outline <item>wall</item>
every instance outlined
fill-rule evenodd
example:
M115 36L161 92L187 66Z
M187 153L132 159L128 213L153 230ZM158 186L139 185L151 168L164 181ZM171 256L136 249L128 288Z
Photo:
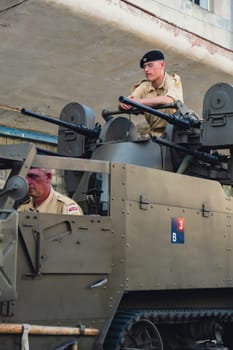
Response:
M210 9L209 11L195 4L189 0L148 0L144 1L140 0L131 0L127 2L137 5L149 11L162 19L174 24L178 27L187 30L215 43L226 48L233 49L233 35L232 31L233 27L232 21L233 3L231 0L209 0L210 5Z

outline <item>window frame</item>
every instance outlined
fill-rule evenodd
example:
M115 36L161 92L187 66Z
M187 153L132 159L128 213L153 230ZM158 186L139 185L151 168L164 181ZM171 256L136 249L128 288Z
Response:
M190 0L193 4L199 6L199 7L208 11L212 11L212 1L210 0Z

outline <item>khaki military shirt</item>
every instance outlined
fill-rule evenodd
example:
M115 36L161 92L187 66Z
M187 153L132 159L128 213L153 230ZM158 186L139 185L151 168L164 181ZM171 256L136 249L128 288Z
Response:
M21 205L18 210L21 211L35 211L43 213L63 214L76 215L83 215L83 212L80 206L72 199L55 191L52 187L50 193L48 197L40 206L36 208L34 207L32 199L31 199L26 203Z
M154 88L151 82L146 80L141 81L139 84L135 85L136 88L133 91L131 95L136 98L147 98L159 96L168 96L172 98L175 103L178 99L183 102L183 93L181 80L179 76L174 73L170 75L166 72L162 84L158 88ZM150 131L152 135L156 135L161 134L164 130L166 126L167 122L164 120L148 113L145 113L144 115L150 127ZM176 111L173 109L162 109L161 111L165 113L170 114L174 113Z

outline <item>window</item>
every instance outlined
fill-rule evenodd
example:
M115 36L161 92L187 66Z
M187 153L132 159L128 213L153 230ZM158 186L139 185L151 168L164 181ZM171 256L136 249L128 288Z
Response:
M210 1L208 0L191 0L193 3L205 9L210 10Z

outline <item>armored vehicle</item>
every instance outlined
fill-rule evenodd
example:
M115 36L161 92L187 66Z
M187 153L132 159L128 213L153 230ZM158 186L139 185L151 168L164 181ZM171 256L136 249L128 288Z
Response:
M104 122L101 126L96 124L93 112L89 107L76 103L70 103L62 110L60 118L55 120L23 108L20 113L59 124L58 154L45 154L30 143L0 146L0 170L1 176L0 211L0 350L25 349L42 350L139 350L176 350L180 349L201 350L233 350L233 205L231 193L233 181L232 151L233 143L233 86L227 83L219 83L209 88L204 97L202 119L181 103L172 106L176 110L170 115L162 112L163 106L158 110L136 103L124 97L119 99L132 105L131 113L151 113L167 120L167 128L161 137L139 139L134 125L128 116L121 111L103 111ZM17 202L27 194L27 184L24 179L30 167L39 167L63 170L67 193L75 198L83 208L85 216L58 215L46 213L17 211Z

